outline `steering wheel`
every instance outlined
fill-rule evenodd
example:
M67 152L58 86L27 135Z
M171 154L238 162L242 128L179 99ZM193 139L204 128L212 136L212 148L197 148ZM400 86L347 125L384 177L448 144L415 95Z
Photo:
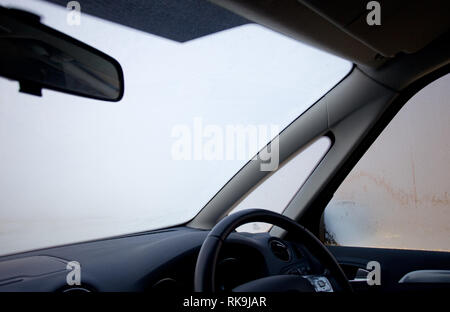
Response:
M254 292L283 291L317 292L322 291L333 291L352 292L351 286L342 269L334 257L322 243L308 230L291 219L282 215L271 211L260 209L247 209L232 214L224 218L214 226L203 243L198 256L194 276L194 290L197 292L215 292L215 271L220 250L225 240L232 231L241 225L252 222L263 222L275 225L287 231L307 248L310 253L328 270L327 274L302 276L298 275L274 275L265 277L242 284L233 289L233 291ZM332 284L329 279L333 280Z

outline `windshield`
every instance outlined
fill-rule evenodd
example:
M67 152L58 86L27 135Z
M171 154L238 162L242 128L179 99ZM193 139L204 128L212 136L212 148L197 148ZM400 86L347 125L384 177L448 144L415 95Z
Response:
M44 90L42 97L18 93L18 83L0 78L0 253L5 254L32 249L149 230L180 224L192 219L220 189L257 151L329 90L350 71L351 63L312 48L256 24L242 25L182 43L163 38L84 14L78 26L67 22L68 11L63 7L39 1L1 1L0 5L22 8L41 15L43 22L114 57L122 65L125 79L125 94L120 102L110 103ZM238 133L229 131L249 127L257 131L255 142L244 135L240 140L230 137Z

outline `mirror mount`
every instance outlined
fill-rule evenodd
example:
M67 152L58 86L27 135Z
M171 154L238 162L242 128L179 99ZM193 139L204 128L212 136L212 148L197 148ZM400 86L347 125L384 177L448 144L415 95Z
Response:
M32 23L40 24L42 18L38 15L27 11L13 8L9 8L8 11L10 15L16 17L16 18L27 22ZM39 84L27 81L19 81L19 92L42 97L42 88Z
M26 81L19 81L19 92L31 95L40 96L41 98L42 94L42 87L39 85L32 82Z

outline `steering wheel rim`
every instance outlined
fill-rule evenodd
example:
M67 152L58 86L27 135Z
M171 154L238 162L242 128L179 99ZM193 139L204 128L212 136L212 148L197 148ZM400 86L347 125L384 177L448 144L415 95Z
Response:
M194 291L199 292L215 292L215 272L219 253L224 242L231 232L238 227L244 224L252 222L262 222L269 223L282 228L287 231L295 234L306 248L328 269L340 287L342 291L352 292L352 288L344 272L334 257L320 240L319 240L307 229L291 219L282 215L268 210L260 209L246 209L227 216L217 223L207 236L201 247L197 260L194 276Z

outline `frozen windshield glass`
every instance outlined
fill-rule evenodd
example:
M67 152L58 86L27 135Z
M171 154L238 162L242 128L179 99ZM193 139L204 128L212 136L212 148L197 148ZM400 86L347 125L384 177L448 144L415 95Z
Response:
M185 222L192 218L249 159L251 153L240 153L238 142L228 144L227 129L253 126L265 133L250 150L259 149L309 107L349 72L352 64L254 24L244 25L181 43L146 33L82 13L80 25L68 25L66 8L39 1L0 1L1 5L27 9L42 16L42 22L87 43L117 59L123 67L125 79L125 94L122 101L115 103L99 101L43 90L43 98L19 93L17 83L0 78L0 253L4 254L31 249L160 228ZM211 148L211 137L216 144ZM237 150L230 152L230 145Z

